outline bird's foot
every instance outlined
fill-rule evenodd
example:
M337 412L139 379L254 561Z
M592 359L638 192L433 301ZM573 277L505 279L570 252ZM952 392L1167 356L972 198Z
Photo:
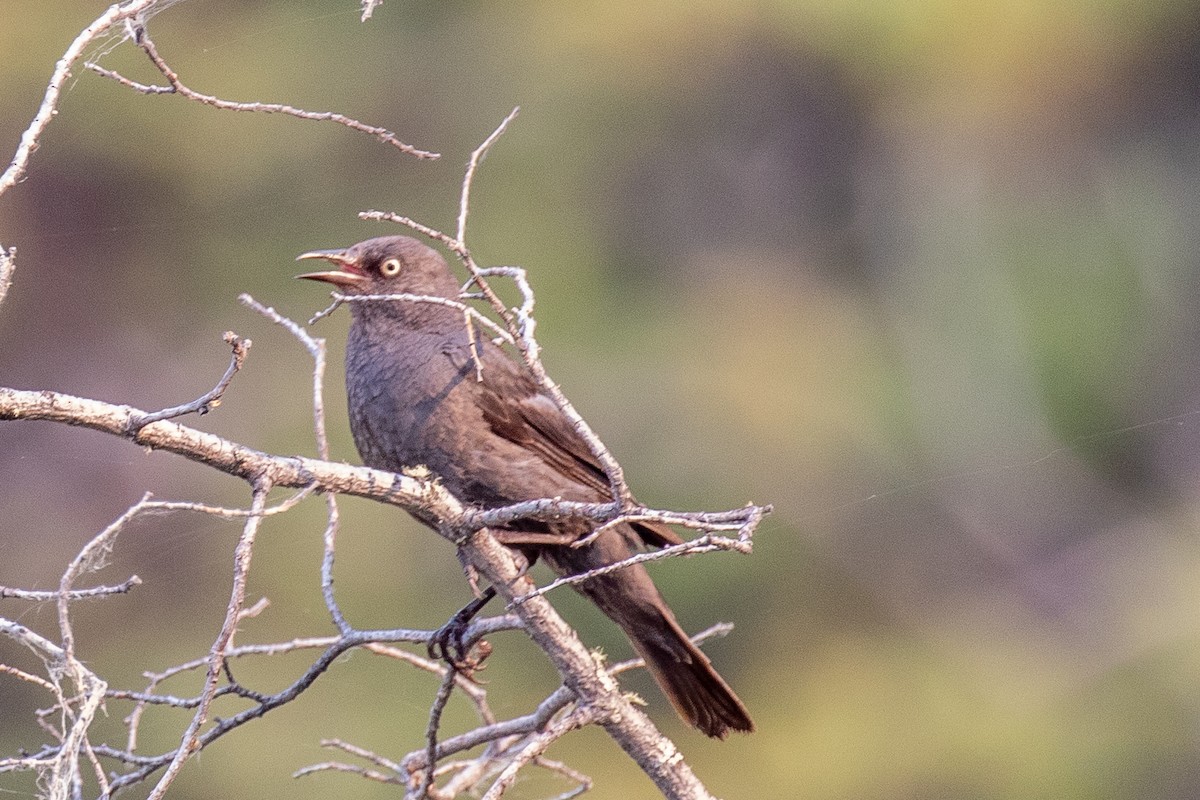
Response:
M433 632L427 644L427 653L431 659L442 661L457 672L472 680L474 672L482 667L484 661L491 652L491 647L485 640L469 644L467 637L471 621L478 613L495 595L495 589L491 586L457 612L440 628Z

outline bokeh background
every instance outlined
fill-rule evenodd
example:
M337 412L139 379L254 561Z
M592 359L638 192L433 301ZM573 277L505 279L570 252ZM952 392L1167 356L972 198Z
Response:
M659 565L654 572L687 628L731 620L737 630L709 650L757 717L759 733L716 744L683 728L644 676L629 679L714 792L729 798L1192 798L1200 795L1200 391L1196 285L1200 203L1200 3L1167 1L883 2L387 2L363 25L353 0L188 0L150 20L158 47L193 88L229 99L273 101L352 115L445 156L421 163L336 125L218 111L171 97L144 97L78 68L24 183L0 199L0 241L19 248L17 279L0 313L0 385L52 389L153 409L197 397L226 367L225 329L255 339L249 362L217 412L190 423L274 453L312 453L307 356L289 337L235 302L243 291L301 320L326 303L321 287L293 282L296 253L397 231L354 214L382 207L452 230L464 160L515 104L523 111L479 173L469 237L481 262L525 265L539 294L540 332L549 369L622 460L641 499L685 510L774 502L751 557L720 555ZM100 434L38 423L0 424L0 585L50 588L78 547L148 489L163 498L245 504L240 482ZM184 770L176 797L397 797L394 789L331 773L292 782L291 771L327 757L318 740L337 736L395 757L419 746L434 680L361 653L344 660L298 702L223 740ZM140 674L206 653L226 601L236 525L179 515L139 522L122 536L98 582L143 577L136 593L77 607L81 654L118 687L141 687ZM346 499L337 589L356 625L435 627L469 596L449 546L393 510ZM317 585L323 505L317 500L264 526L250 588L272 606L242 627L240 643L329 632ZM11 154L36 108L55 60L108 1L5 0L0 31L0 145ZM521 714L556 685L551 667L517 633L499 637L487 676L499 714ZM596 778L596 797L654 797L653 787L599 731L582 731L550 752ZM31 685L0 676L0 749L9 754L45 741L30 716L47 698ZM330 407L336 458L354 460L339 383L345 312L315 326L331 343ZM566 593L557 598L588 641L621 658L629 651L619 634ZM302 658L239 664L239 678L276 690L304 667ZM161 752L185 717L162 711L144 721L142 751ZM157 76L127 43L90 54L140 80ZM52 632L52 610L7 600L0 613ZM512 797L544 797L568 787L532 773ZM28 654L0 641L0 660L32 669ZM126 708L114 702L102 726L115 741ZM30 795L31 781L0 775L0 792Z

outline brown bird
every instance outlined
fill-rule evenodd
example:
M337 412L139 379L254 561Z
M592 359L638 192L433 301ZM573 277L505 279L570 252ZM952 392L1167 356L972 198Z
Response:
M520 366L488 338L477 334L475 344L482 372L477 372L462 311L442 305L401 300L351 302L352 323L347 346L346 379L351 429L359 453L367 466L393 472L424 464L462 502L486 509L544 497L584 502L610 502L609 480L586 444L554 402ZM635 565L574 585L622 629L682 718L709 736L723 738L731 730L751 732L755 727L741 701L680 627L643 566ZM344 250L309 251L298 258L329 260L336 269L297 276L331 283L348 295L405 293L457 300L461 289L442 255L409 236L372 238ZM547 522L521 521L494 531L501 542L519 551L531 565L539 556L559 575L573 575L626 559L643 546L661 547L680 543L680 536L664 525L639 522L614 526L580 549L565 545L589 534L593 528L583 520Z

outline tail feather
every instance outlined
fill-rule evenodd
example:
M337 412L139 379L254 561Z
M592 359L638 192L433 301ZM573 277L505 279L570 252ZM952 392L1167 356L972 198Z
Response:
M724 740L730 730L749 733L755 729L746 707L712 665L710 661L688 638L674 620L664 615L663 620L676 637L676 647L665 648L657 644L661 637L642 638L630 635L635 648L645 661L650 672L682 718L708 736Z
M651 674L683 719L710 737L723 739L730 731L753 732L754 725L744 704L712 666L710 660L684 633L643 567L637 565L612 573L596 577L577 585L577 589L591 600L626 633L638 654L644 659Z

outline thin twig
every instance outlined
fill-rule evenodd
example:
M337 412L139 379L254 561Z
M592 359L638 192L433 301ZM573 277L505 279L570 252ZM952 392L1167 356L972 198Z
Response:
M570 767L563 762L548 758L543 755L534 759L534 764L550 771L558 773L564 777L577 783L576 787L561 794L550 800L571 800L589 791L593 785L592 778Z
M595 577L621 570L633 565L674 557L718 551L744 552L746 545L742 540L706 534L690 541L653 551L639 553L616 562L580 573L559 578L527 594L515 597L508 608L511 609L535 597L544 595L563 586L579 584Z
M50 682L40 677L6 664L0 663L0 673L11 675L21 680L31 683L49 691L54 692L55 688Z
M510 737L527 735L545 727L551 718L574 700L574 695L570 689L564 686L559 688L539 704L537 708L530 714L480 727L444 740L438 744L436 756L439 760L486 743ZM428 754L424 749L410 754L401 763L406 770L424 769L429 765Z
M136 574L120 584L109 586L98 586L86 589L72 589L66 593L66 599L71 600L100 597L116 594L123 594L127 593L137 586L141 585L142 581ZM8 587L0 586L0 599L11 598L37 602L56 600L64 596L60 591L43 591L25 590Z
M117 81L123 85L145 94L178 94L191 100L220 109L247 112L276 113L314 121L331 121L375 137L382 142L393 146L420 159L438 159L440 154L416 148L403 142L391 131L381 127L367 125L357 120L335 112L311 112L285 104L229 101L195 91L183 84L178 75L162 57L143 26L138 29L137 43L168 82L168 86L154 86L133 81L112 70L105 69L94 63L87 63L86 67L100 75Z
M365 22L371 18L376 8L382 4L383 0L361 0L362 9L361 22Z
M220 405L221 399L231 383L234 376L241 368L252 344L252 340L239 337L230 330L223 334L223 339L233 350L231 361L226 371L214 388L200 397L188 403L137 417L131 420L129 434L133 435L147 425L158 421L172 419L192 413L203 415Z
M149 796L149 800L161 800L188 758L202 747L199 736L200 728L208 719L210 706L216 695L226 658L226 650L232 643L244 602L246 585L256 537L262 518L262 512L271 486L269 480L260 479L254 488L251 514L246 521L234 554L234 579L223 625L211 649L201 702L183 735L179 747Z
M436 759L440 760L487 743L508 740L512 741L545 730L554 716L572 703L575 695L564 685L550 695L529 715L486 725L456 736L445 739L437 745ZM430 763L430 756L426 749L409 753L401 763L402 770L410 773L427 769ZM699 645L712 638L724 636L734 630L730 623L718 623L691 637L692 642ZM606 671L614 675L645 666L645 662L638 657L609 666ZM454 788L455 792L446 792L451 796L456 796L470 787L459 782L451 782L445 789ZM500 752L487 752L479 758L491 761L496 759L508 748L503 748ZM584 777L573 773L572 778L590 786L590 782Z
M309 352L314 362L312 395L314 426L318 456L327 461L329 457L329 448L324 409L323 386L326 363L326 343L324 339L311 336L304 328L294 321L280 314L272 307L263 305L246 292L237 299L245 306L266 317L292 334Z
M461 193L459 214L457 222L457 240L461 243L465 243L466 239L465 232L469 209L469 195L475 172L487 152L505 131L512 120L516 117L520 110L518 106L513 109L498 126L471 155L463 180Z
M307 766L296 771L292 774L292 778L301 778L320 772L341 772L350 773L367 780L388 784L401 784L402 780L397 776L341 762L327 761Z
M330 452L327 431L324 403L324 379L327 349L325 339L312 337L301 325L277 312L274 308L263 305L248 294L244 293L238 297L241 303L266 317L289 332L306 348L313 360L312 387L313 422L318 454L324 460L328 460ZM336 556L336 543L340 522L340 514L335 493L326 493L327 524L323 534L323 554L321 568L321 582L323 598L332 620L342 634L349 632L351 627L337 603L334 591L334 567Z
M539 758L550 745L571 731L589 724L595 719L595 711L589 707L581 707L574 708L570 713L551 722L541 731L529 737L523 748L504 768L495 782L483 796L483 800L498 800L502 795L514 782L520 769Z
M247 303L299 337L314 357L314 423L320 460L275 457L166 421L170 416L213 408L236 370L237 356L217 390L189 405L152 414L47 392L18 392L0 388L0 419L55 419L124 435L145 446L165 448L240 476L251 483L255 494L250 510L221 510L245 520L236 550L231 595L223 627L207 656L150 676L150 688L140 693L111 691L75 657L68 603L101 590L72 588L83 572L99 567L118 530L136 512L167 509L144 498L120 524L96 537L71 564L51 598L58 603L62 648L19 625L0 618L0 631L31 648L49 665L65 664L73 689L68 693L56 680L44 682L58 701L42 723L60 743L19 762L53 770L53 796L80 795L81 759L90 762L106 797L163 769L150 798L159 799L189 758L222 735L298 697L345 651L360 646L384 653L395 650L382 641L427 641L430 632L400 632L416 638L385 638L390 632L353 630L338 611L332 592L337 510L331 499L336 492L355 493L403 506L464 547L466 563L504 591L533 637L551 656L567 684L527 717L498 724L487 707L482 688L473 694L454 671L429 662L422 666L443 676L439 698L431 711L422 794L435 795L434 776L456 771L446 788L477 786L486 773L502 770L487 796L499 797L525 764L540 764L567 775L567 768L542 759L545 748L572 728L598 720L660 786L692 787L690 794L702 797L704 792L671 745L620 694L610 676L580 644L562 635L566 625L536 596L553 588L533 589L510 558L463 507L434 481L329 463L322 399L324 341L312 339L303 328L246 297ZM650 555L657 558L709 549L746 549L763 508L726 519L648 511L634 503L618 464L545 373L534 333L533 295L523 270L513 267L479 269L466 246L465 235L471 185L480 162L517 113L516 108L472 155L463 181L456 239L408 220L404 223L441 241L462 259L478 288L507 329L460 303L468 328L477 320L517 348L528 368L585 438L609 476L615 503L542 505L539 512L594 519L599 525L663 519L707 532L696 541ZM255 534L268 510L265 497L272 484L301 488L282 508L319 489L331 498L322 569L322 589L340 635L247 648L233 644L237 624L263 606L245 607L245 591ZM131 715L128 750L92 745L88 738L89 722L104 698L136 701L135 715L151 704L193 709L192 721L176 749L155 757L134 755L138 719ZM184 85L147 36L141 18L132 23L130 8L150 9L157 0L129 0L106 25L122 19L169 85L149 87L90 64L94 71L146 93L175 93L217 108L287 114L307 119L334 121L376 136L419 157L437 157L399 143L391 133L335 114L306 112L278 104L235 103L195 92ZM307 646L324 648L306 672L280 693L265 695L237 682L230 660L255 653L287 652ZM469 762L435 765L472 736L436 741L441 714L455 684L466 689L486 723L471 733L486 752ZM161 680L187 670L206 670L199 695L188 699L156 693ZM309 769L343 769L395 784L396 766L369 752L342 748L394 774L332 762ZM486 282L495 275L512 279L524 300L519 308L508 310ZM254 706L228 718L209 719L213 702L229 694L252 701ZM0 251L0 301L12 271L12 251ZM115 759L131 770L110 780L100 768L99 758ZM713 536L711 531L738 529L739 539ZM479 620L469 629L474 635L488 627L489 620ZM60 72L51 109L71 61ZM363 0L364 19L379 0ZM518 623L509 616L499 619L510 628ZM513 506L496 512L517 513Z
M566 519L580 519L598 523L642 521L652 521L681 526L703 531L740 530L747 525L756 525L764 515L772 511L771 505L759 506L750 505L736 509L718 512L678 512L637 507L628 513L622 511L613 503L588 503L551 498L541 498L490 509L471 509L464 513L463 523L474 530L490 527L503 527L520 520L559 521Z
M372 762L378 766L396 773L400 772L400 765L373 752L338 739L321 740L321 746L340 749L348 753Z
M371 221L389 221L404 225L430 238L440 242L461 257L463 252L463 245L455 238L438 230L423 224L409 217L391 212L369 210L357 213L359 219Z
M449 700L457 679L457 670L448 665L431 708L426 731L426 743L427 765L415 795L415 800L426 800L434 783L434 775L437 758L438 734L442 715Z
M208 730L197 738L195 748L200 750L231 731L292 701L309 688L342 654L355 647L385 641L428 642L434 632L398 629L394 631L358 631L330 638L322 654L289 686L274 695L263 695L256 698L257 705L230 717L221 718ZM137 760L138 768L114 780L113 785L118 789L138 782L169 763L176 757L178 750L159 756ZM498 617L473 621L467 636L476 637L499 630L510 630L520 626L512 617ZM154 683L188 669L202 668L210 664L210 658L201 658L150 677ZM263 646L238 646L226 651L226 658L264 651ZM270 646L271 652L288 652L286 643ZM207 697L207 692L188 704L194 708ZM213 696L231 693L231 686L215 692ZM119 758L116 750L108 754ZM310 644L306 641L303 646L320 646Z
M336 292L332 294L337 304L349 302L365 302L398 301L433 304L452 308L462 311L466 317L479 323L509 344L515 344L512 335L502 327L470 306L457 300L431 295L419 295L406 293L386 294L346 295ZM327 315L327 312L320 312L312 318L315 320Z
M25 174L31 154L38 148L41 135L57 113L57 106L62 89L71 74L71 68L93 41L104 34L121 21L131 19L147 11L157 4L160 0L129 0L129 2L113 4L77 36L56 64L40 105L30 125L23 133L11 164L0 177L0 195L18 183Z

